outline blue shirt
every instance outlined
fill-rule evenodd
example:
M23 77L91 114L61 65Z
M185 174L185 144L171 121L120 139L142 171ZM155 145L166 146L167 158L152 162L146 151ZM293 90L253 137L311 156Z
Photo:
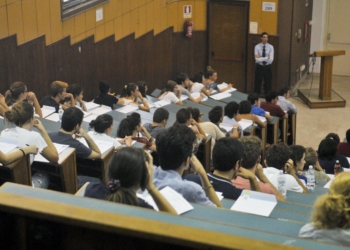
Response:
M261 108L256 106L252 106L252 110L251 112L252 114L260 116L265 117L265 113L267 113Z
M215 82L212 83L207 85L205 85L205 87L208 91L209 90L212 88L212 89L217 91L220 92L220 91L217 85L219 85Z

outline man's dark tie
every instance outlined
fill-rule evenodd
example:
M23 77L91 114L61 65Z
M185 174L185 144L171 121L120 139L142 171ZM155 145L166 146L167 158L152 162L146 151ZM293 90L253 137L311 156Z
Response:
M266 53L265 46L263 46L262 55L262 57L266 57ZM263 65L266 65L266 63L264 60Z

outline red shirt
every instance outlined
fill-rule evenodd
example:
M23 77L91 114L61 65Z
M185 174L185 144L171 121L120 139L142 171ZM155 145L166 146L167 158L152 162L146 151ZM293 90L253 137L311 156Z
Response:
M271 116L276 116L281 118L285 116L285 112L283 111L279 105L268 102L261 102L261 103L260 107L266 111L270 113Z
M339 143L337 151L337 154L341 154L345 156L346 157L350 157L350 143L346 142L343 142Z

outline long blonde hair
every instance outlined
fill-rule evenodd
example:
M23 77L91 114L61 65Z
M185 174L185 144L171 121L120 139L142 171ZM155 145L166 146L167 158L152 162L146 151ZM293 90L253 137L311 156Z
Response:
M321 197L316 201L312 219L313 222L317 228L324 228L326 229L339 228L343 229L350 228L350 173L344 172L336 177L333 181L329 190L328 194Z

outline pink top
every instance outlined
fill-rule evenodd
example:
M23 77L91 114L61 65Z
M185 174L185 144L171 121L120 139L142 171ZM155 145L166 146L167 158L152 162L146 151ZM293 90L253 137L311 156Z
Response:
M250 184L249 180L243 178L239 176L237 176L237 178L232 180L232 184L237 188L251 190L250 185ZM276 195L274 191L269 184L268 184L258 181L258 183L262 192L265 193Z

